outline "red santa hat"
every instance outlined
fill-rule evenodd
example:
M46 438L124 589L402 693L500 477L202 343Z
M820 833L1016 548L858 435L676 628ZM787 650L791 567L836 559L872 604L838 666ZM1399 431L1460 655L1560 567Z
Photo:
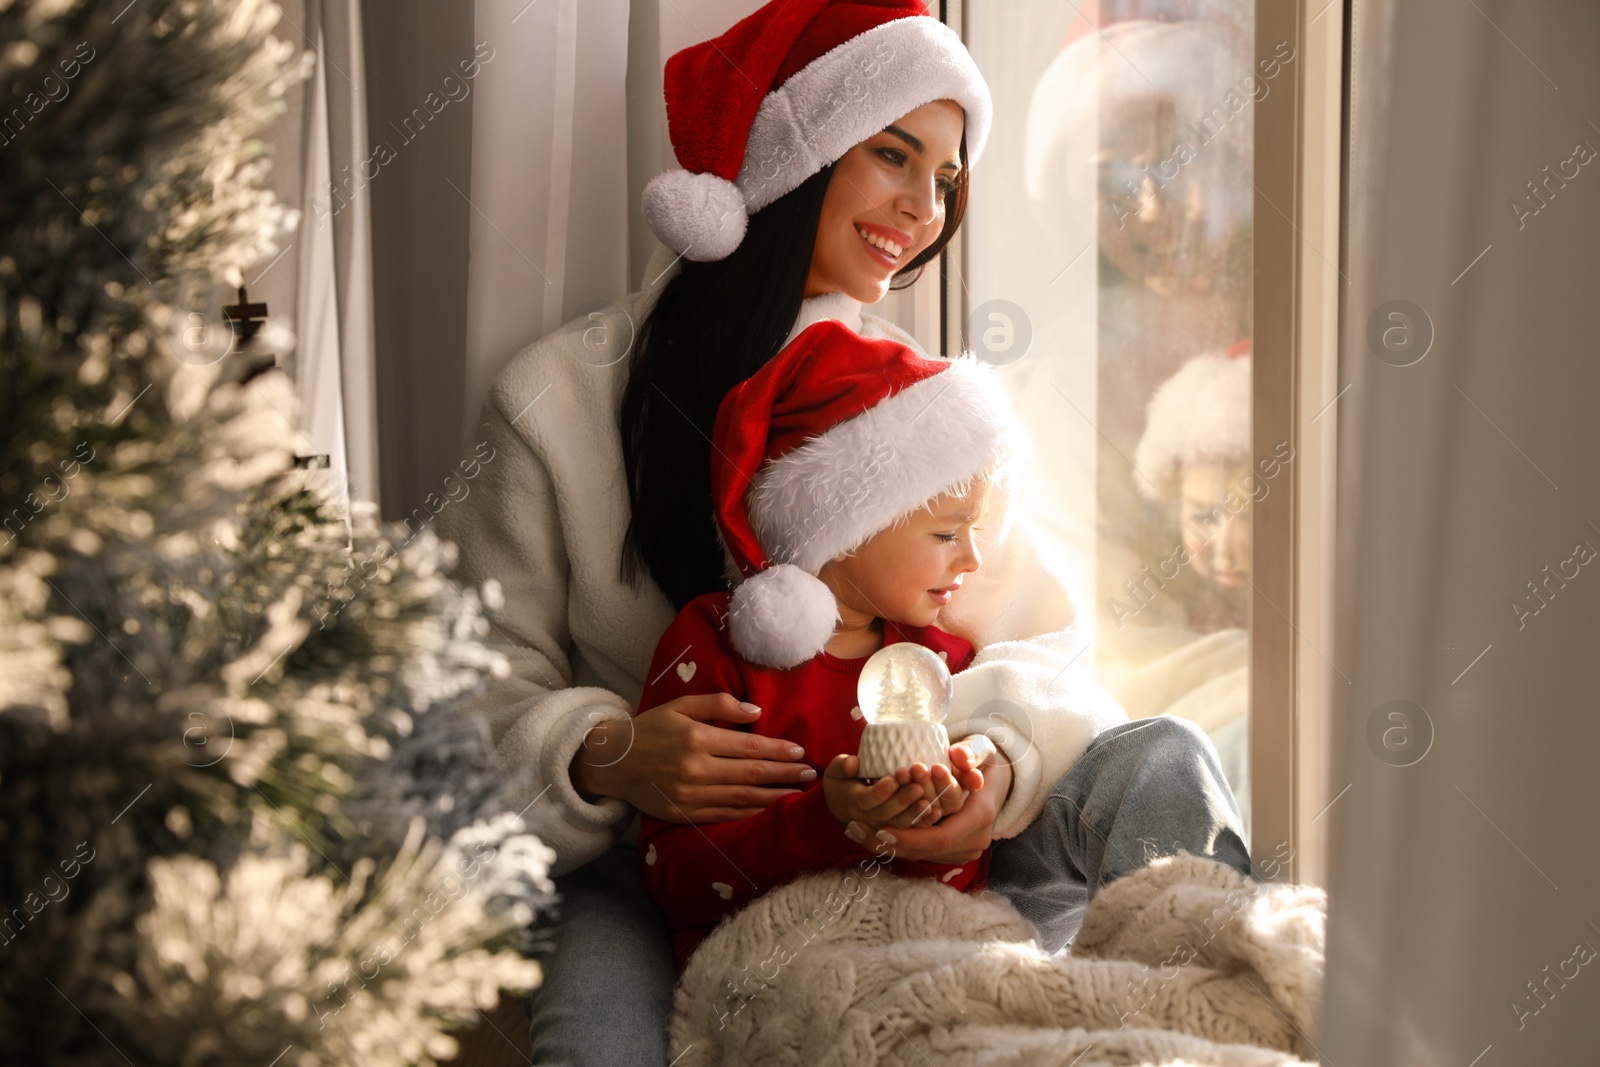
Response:
M1205 352L1192 358L1158 387L1147 406L1146 426L1138 445L1133 462L1144 478L1135 479L1142 492L1152 500L1171 493L1184 463L1251 463L1251 339L1246 338L1224 349Z
M803 331L762 369L729 392L720 405L713 434L712 487L715 514L723 544L746 578L733 593L728 620L733 647L752 662L785 669L817 656L833 633L840 618L833 593L816 575L825 562L859 545L938 495L967 486L979 475L997 471L1024 443L1015 435L1007 396L993 369L967 354L955 359L929 358L894 340L862 337L838 320L822 320Z
M927 12L922 0L772 0L717 38L684 49L669 58L663 75L669 133L680 169L660 173L643 191L646 222L665 245L695 261L721 260L731 254L743 239L749 216L794 189L854 146L914 109L937 99L953 99L964 108L969 168L980 157L993 121L989 89L957 33Z

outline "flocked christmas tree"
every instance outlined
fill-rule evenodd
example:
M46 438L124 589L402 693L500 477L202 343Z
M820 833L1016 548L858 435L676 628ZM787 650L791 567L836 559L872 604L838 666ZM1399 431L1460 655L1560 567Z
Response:
M333 498L294 467L293 391L283 375L238 354L213 361L181 358L192 311L182 294L239 282L239 269L269 258L290 217L262 187L263 149L250 137L278 112L283 91L306 72L302 55L270 35L278 11L260 0L0 0L0 88L11 118L0 117L0 728L0 1044L5 1061L34 1064L414 1064L453 1053L446 1032L492 1004L499 988L529 988L538 970L520 951L548 893L548 852L501 802L520 783L499 770L477 721L455 710L487 674L505 669L475 593L449 581L449 546L383 528L367 507L342 518Z

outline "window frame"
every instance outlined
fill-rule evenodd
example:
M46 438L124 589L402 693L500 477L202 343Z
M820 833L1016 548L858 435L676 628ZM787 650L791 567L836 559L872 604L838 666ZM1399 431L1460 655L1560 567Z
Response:
M1322 883L1327 867L1326 812L1339 797L1330 793L1330 706L1334 686L1350 683L1332 659L1337 404L1339 399L1338 328L1343 286L1341 232L1343 192L1346 0L1298 0L1290 4L1257 5L1257 56L1268 55L1282 40L1292 42L1298 61L1284 67L1288 78L1256 111L1256 151L1253 446L1257 454L1286 439L1296 448L1285 493L1269 497L1255 514L1251 643L1251 766L1257 859L1286 842L1294 851L1279 878Z

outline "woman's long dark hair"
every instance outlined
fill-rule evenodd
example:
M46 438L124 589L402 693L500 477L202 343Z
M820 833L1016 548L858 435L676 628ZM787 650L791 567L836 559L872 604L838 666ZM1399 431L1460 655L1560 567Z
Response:
M732 255L718 262L681 261L681 271L667 282L642 327L622 400L619 420L631 515L622 548L621 577L638 589L641 563L678 610L698 595L727 588L722 547L717 535L710 488L710 441L718 408L726 393L776 355L797 319L809 271L823 203L835 166L830 164L789 193L751 216L745 237ZM967 198L966 142L960 144L961 169L955 189L947 194L946 221L938 239L897 273L890 288L902 290L918 281L923 266L938 256L963 220Z

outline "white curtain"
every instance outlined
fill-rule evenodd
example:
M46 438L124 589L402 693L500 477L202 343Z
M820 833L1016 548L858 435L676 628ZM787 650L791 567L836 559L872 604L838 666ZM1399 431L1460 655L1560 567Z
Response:
M666 57L719 34L761 6L762 0L279 0L283 15L276 34L315 57L312 77L289 92L283 117L262 135L272 149L271 186L302 213L297 229L280 237L281 257L244 271L250 295L293 326L298 344L278 358L297 380L302 454L326 455L355 498L378 502L386 519L428 521L423 502L438 498L443 480L471 450L481 404L495 375L518 350L590 308L637 289L657 243L638 208L644 184L675 161L667 131L661 74ZM882 312L916 330L919 313L904 293L886 302Z
M378 413L376 400L370 202L360 174L368 142L361 10L355 0L278 0L283 13L275 34L314 56L311 77L288 94L283 115L263 136L273 149L272 185L280 197L300 211L299 226L279 237L280 255L243 273L251 301L266 301L271 317L291 324L297 341L292 350L278 353L279 361L295 378L299 411L283 413L299 431L301 455L323 456L354 499L377 500L379 481Z
M666 130L661 74L664 60L678 49L719 34L761 5L761 0L278 0L284 15L276 33L316 57L312 77L289 93L284 116L264 134L273 151L272 186L302 213L299 227L281 238L282 257L244 272L251 296L293 325L298 345L278 357L297 380L302 453L324 455L348 480L352 497L379 502L385 518L427 520L422 506L470 449L481 405L495 374L517 351L575 316L637 288L656 242L637 209L644 184L675 161Z
M492 55L477 78L473 95L470 193L470 246L461 445L468 450L482 401L496 373L512 354L582 310L630 291L629 223L635 213L629 196L627 126L628 0L541 0L526 6L501 0L477 0L474 6L475 39Z
M655 241L638 208L643 185L662 169L676 165L666 131L661 68L672 52L723 32L762 5L758 0L474 0L475 39L493 48L495 57L477 80L472 113L470 252L461 447L469 450L482 401L495 375L514 352L587 310L637 288Z
M378 400L382 430L384 515L409 517L471 448L481 405L496 374L517 351L581 313L637 288L656 242L638 208L644 183L675 162L666 132L661 73L665 58L684 46L719 34L761 5L756 0L366 0L369 117L379 137L471 56L480 64L466 91L423 136L400 149L401 156L373 186L378 310Z

